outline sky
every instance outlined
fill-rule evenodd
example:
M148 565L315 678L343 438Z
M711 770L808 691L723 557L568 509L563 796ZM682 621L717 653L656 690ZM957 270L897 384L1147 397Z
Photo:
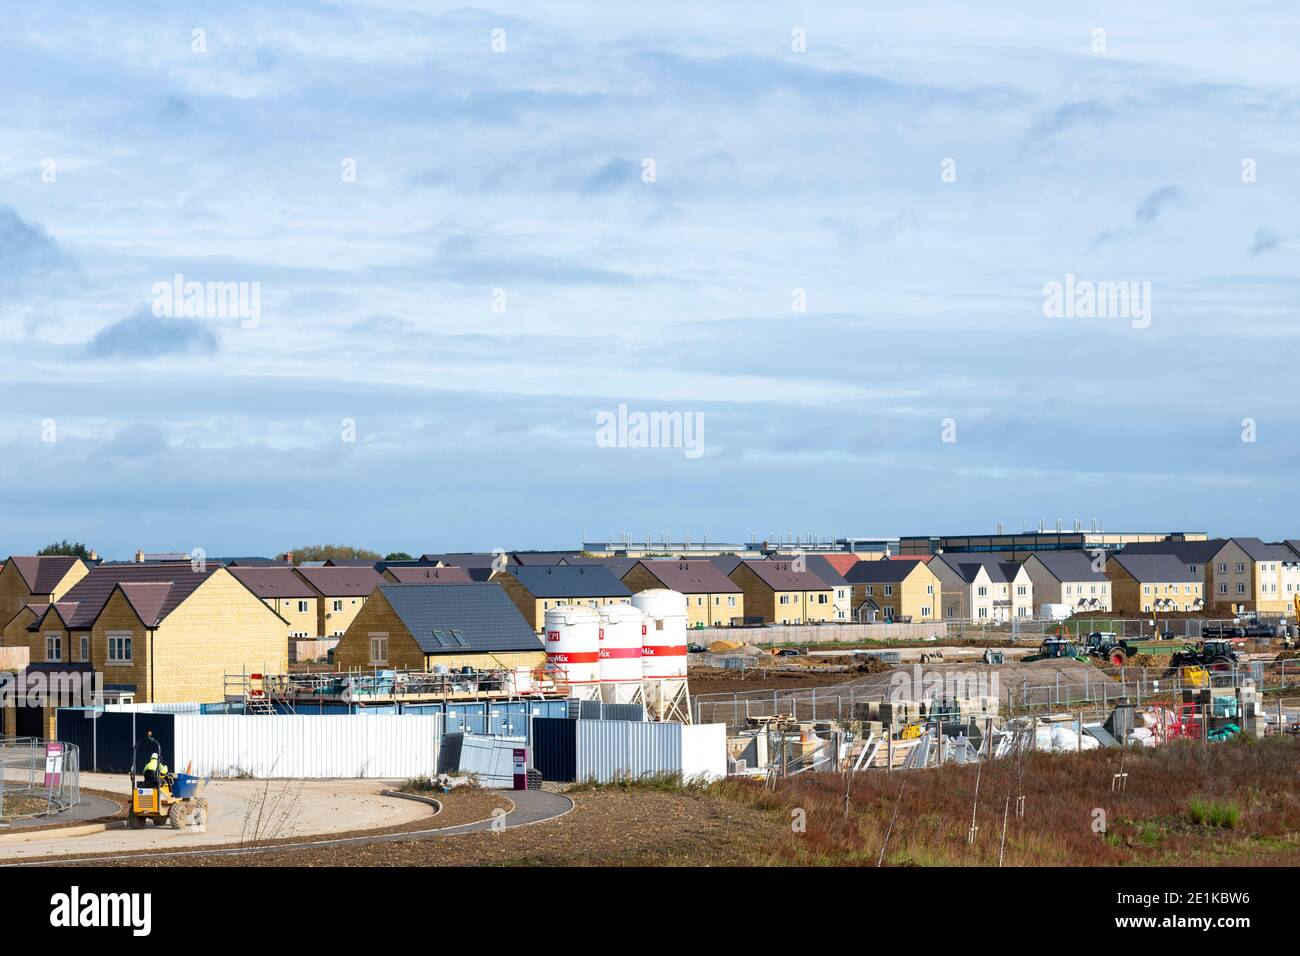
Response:
M1290 3L1009 4L715 3L606 4L80 2L14 8L0 22L0 554L26 553L65 536L120 558L138 549L251 556L321 542L405 552L569 547L615 535L742 541L789 533L843 536L982 533L1078 518L1118 530L1297 536L1293 483L1300 464L1300 409L1293 385L1300 297L1300 58L1295 57L1296 15ZM1130 299L1094 310L1048 308L1052 289L1122 283ZM680 443L600 424L655 413L694 425ZM219 308L229 289L244 293L244 310Z

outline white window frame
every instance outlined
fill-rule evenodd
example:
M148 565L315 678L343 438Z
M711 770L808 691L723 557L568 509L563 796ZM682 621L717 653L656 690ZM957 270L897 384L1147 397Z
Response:
M60 662L64 659L62 658L63 636L58 633L45 633L45 658L47 662Z
M133 664L133 631L112 631L107 633L106 665L127 666ZM114 650L115 642L126 642L120 646L128 651L127 656L115 655Z

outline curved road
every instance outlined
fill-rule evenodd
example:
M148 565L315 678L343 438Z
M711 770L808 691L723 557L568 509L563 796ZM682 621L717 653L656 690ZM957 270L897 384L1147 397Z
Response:
M60 857L2 863L0 867L85 864L93 864L111 861L127 861L143 856L153 860L170 857L249 855L264 852L397 842L407 842L442 836L452 836L495 828L512 829L563 817L574 808L574 802L567 796L546 791L531 790L527 791L502 791L501 795L512 801L515 807L501 817L453 826L370 836L340 838L308 839L263 847L234 847L219 849L196 848L161 852L147 850L130 853L84 857Z

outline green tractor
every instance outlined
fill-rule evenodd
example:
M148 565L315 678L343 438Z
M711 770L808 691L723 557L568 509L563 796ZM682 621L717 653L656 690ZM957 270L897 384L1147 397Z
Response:
M1089 655L1106 659L1112 666L1123 667L1135 655L1144 655L1168 659L1169 667L1203 666L1216 671L1233 670L1240 658L1227 639L1212 639L1197 641L1171 639L1134 639L1122 638L1112 632L1095 632L1088 637L1085 651Z

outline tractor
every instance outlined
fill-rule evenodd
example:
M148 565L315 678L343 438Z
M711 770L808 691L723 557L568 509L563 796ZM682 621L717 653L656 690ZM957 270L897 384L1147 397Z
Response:
M1086 654L1073 639L1069 637L1063 628L1058 628L1056 636L1047 638L1042 642L1037 653L1023 658L1022 662L1028 663L1043 660L1065 659L1086 660Z
M208 805L206 800L198 795L204 781L187 773L177 774L169 772L160 762L161 747L149 730L146 735L133 749L130 773L132 804L127 820L128 828L142 830L151 820L157 825L169 824L177 830L189 825L203 826L207 821ZM142 769L137 780L137 765Z
M1173 639L1134 639L1122 638L1112 632L1094 632L1087 638L1086 653L1092 656L1104 658L1113 666L1122 667L1135 655L1144 655L1168 659L1170 667L1205 667L1217 671L1231 670L1240 659L1227 639L1208 639L1199 642Z

